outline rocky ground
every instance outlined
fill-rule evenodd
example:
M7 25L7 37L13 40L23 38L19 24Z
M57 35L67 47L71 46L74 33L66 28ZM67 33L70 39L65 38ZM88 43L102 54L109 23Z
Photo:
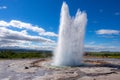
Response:
M120 59L85 59L84 62L86 64L79 67L57 67L49 65L49 64L51 60L49 59L21 59L19 60L0 60L0 80L120 80Z

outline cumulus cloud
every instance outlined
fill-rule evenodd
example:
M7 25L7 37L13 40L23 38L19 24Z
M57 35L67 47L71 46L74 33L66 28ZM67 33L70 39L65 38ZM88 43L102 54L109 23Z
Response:
M56 36L57 38L57 34L56 34L53 32L47 32L43 33L39 33L39 35L45 36L49 36L47 35L52 36Z
M1 20L0 22L0 26L5 27L9 27L9 26L21 29L25 29L30 30L34 32L36 32L40 35L43 36L47 36L58 37L56 36L58 35L53 32L48 32L46 31L42 28L38 26L30 24L31 23L27 23L17 20L12 20L9 22L8 22Z
M7 29L3 30L5 29L0 29L0 32L2 30L2 32L0 34L0 48L5 48L9 49L10 48L17 49L21 48L19 49L33 49L37 50L35 49L40 50L44 50L42 49L47 50L53 50L54 46L50 45L45 46L47 45L40 45L44 43L54 44L55 42L52 40L46 38L38 37L40 36L35 36L25 35L27 34L22 32L24 31L18 32L10 30L5 30Z
M0 32L1 30L0 34L0 38L5 39L19 40L33 41L42 42L46 42L46 41L50 42L54 42L52 40L44 38L39 36L35 36L27 35L26 31L20 31L22 32L15 31L5 28L0 28Z
M105 29L99 29L101 30L97 30L96 33L96 34L105 35L103 34L112 35L110 34L118 35L120 32L119 30L115 30Z
M10 25L6 22L2 20L0 22L0 27L5 27L6 25L6 27Z
M21 45L24 46L24 44L30 44L30 41L17 40L7 39L0 39L0 48L4 48L2 47L6 48L10 47L8 48L12 47L16 48L16 46L20 47Z
M0 23L0 48L7 48L20 49L18 48L22 49L20 48L25 49L33 49L44 50L42 49L47 50L53 50L53 49L55 45L51 45L56 43L54 42L56 41L49 39L51 38L45 38L45 36L51 36L55 37L58 35L53 32L46 31L42 28L38 26L35 26L29 23L22 22L17 20L12 20L9 22L8 22L1 20ZM40 35L35 35L37 36L30 34L32 33L28 33L28 30L30 30L38 33ZM45 45L46 44L48 45Z
M27 29L37 32L41 33L46 31L44 29L37 26L33 26L32 24L23 22L21 21L16 20L12 20L8 23L9 25L10 26L22 29Z
M5 9L8 7L6 6L0 6L0 10Z

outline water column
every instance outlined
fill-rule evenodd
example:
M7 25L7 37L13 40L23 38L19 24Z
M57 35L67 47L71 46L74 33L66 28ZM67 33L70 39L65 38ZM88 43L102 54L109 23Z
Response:
M81 64L82 56L84 51L83 46L84 37L86 22L87 24L87 16L85 12L81 12L78 8L76 15L72 17L70 16L69 11L68 5L67 5L64 1L61 9L60 20L59 32L58 41L58 43L56 49L54 52L54 54L53 65L58 66L77 66Z

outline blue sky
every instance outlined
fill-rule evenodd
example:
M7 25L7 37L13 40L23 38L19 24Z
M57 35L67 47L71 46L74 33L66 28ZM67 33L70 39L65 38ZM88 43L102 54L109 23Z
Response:
M51 0L4 0L0 0L0 48L16 48L45 49L49 50L47 49L53 50L56 45L57 42L60 17L60 12L63 1L64 1L68 4L70 11L70 16L74 16L78 8L82 11L85 11L87 14L88 22L87 22L85 39L84 44L85 42L85 50L88 51L120 51L120 0Z

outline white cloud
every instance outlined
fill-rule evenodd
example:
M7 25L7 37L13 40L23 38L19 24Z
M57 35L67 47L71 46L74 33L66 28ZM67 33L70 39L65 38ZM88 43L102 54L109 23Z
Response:
M4 42L1 40L0 39L0 44L3 44L1 45L0 46L0 48L15 49L28 49L41 50L52 50L56 47L55 46L49 45L41 45L41 43L39 43L33 44L32 42L28 41L14 40L5 40L7 41L4 40L5 43L6 41L6 44L1 42ZM51 44L52 44L52 43L51 42ZM53 42L53 44L54 44L54 43ZM37 44L37 45L36 46L36 44Z
M0 27L5 27L9 26L9 23L6 22L2 20L0 22Z
M9 48L20 49L18 48L27 49L33 49L44 50L42 49L47 50L53 50L55 46L55 41L48 38L44 38L50 36L54 37L58 37L56 36L58 35L53 32L46 31L41 27L35 25L29 24L31 23L27 23L20 21L16 20L12 20L9 22L8 22L1 20L0 23L0 48ZM26 32L29 30L33 32L38 33L39 36L34 36L30 33ZM15 27L15 31L14 29ZM19 30L16 30L17 29Z
M52 40L44 38L39 36L35 36L27 35L27 32L25 31L20 31L22 32L15 31L5 28L0 28L0 32L1 30L0 34L0 38L8 39L17 40L22 40L31 41L44 42L48 41L49 42L54 42Z
M31 31L36 32L40 35L43 36L47 36L58 37L56 36L58 35L53 32L48 32L44 30L44 29L40 27L35 25L35 26L29 23L26 23L21 21L15 20L11 20L10 22L2 21L4 20L0 21L0 26L7 27L11 26L16 28L23 29L31 30Z
M44 29L37 26L33 26L32 24L23 22L21 21L16 20L12 20L8 23L9 25L10 26L18 28L21 28L22 30L22 28L31 30L37 32L42 33L40 32L45 32L45 30Z
M101 34L101 35L105 34L112 35L110 34L118 35L120 32L119 30L115 30L105 29L100 29L102 30L98 30L97 29L96 34Z
M110 38L114 38L114 39L118 38L118 35L101 35L97 37L109 38L110 40Z
M48 49L50 50L54 48L55 47L51 45L47 45L47 47L45 47L45 45L41 45L39 44L47 43L52 44L53 43L54 45L55 42L53 40L46 38L38 36L34 36L28 35L27 31L25 30L20 31L20 32L9 29L6 27L0 27L0 48L15 48L13 49L19 48L34 49L40 49L38 50L42 49L46 50L44 49L49 50ZM44 48L42 47L44 46ZM34 44L35 43L37 44Z
M0 6L0 10L5 9L7 9L7 6Z
M120 52L120 45L119 47L117 46L107 46L95 45L85 45L85 51L90 51L90 52L94 51L92 52L96 51L94 52L107 51L111 51L116 52L116 51Z
M57 37L58 35L53 32L47 32L43 33L39 33L39 35L46 36L53 36Z

